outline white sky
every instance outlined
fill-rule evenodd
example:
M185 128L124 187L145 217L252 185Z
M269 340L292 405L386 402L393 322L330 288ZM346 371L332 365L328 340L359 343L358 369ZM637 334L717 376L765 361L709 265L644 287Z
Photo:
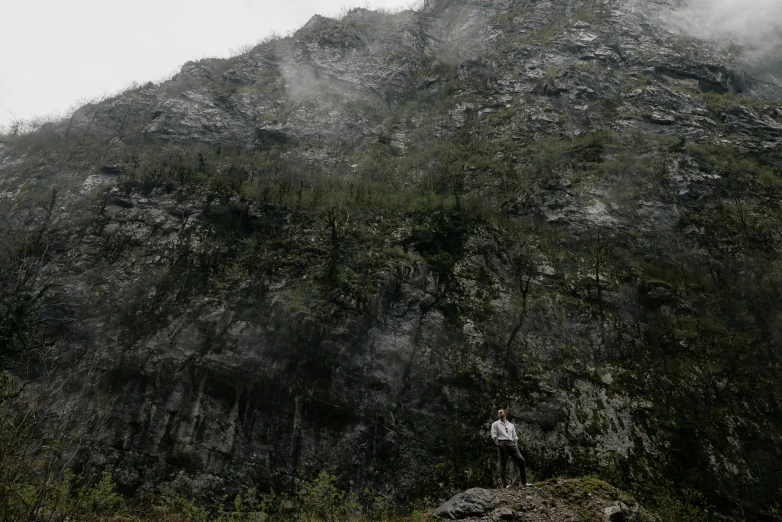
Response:
M414 0L0 0L0 127L16 118L24 119L56 113L63 113L80 101L117 92L135 82L159 81L177 70L187 61L212 56L224 57L246 44L253 44L275 32L283 35L302 26L313 14L336 15L344 8L357 7L397 9L412 6Z

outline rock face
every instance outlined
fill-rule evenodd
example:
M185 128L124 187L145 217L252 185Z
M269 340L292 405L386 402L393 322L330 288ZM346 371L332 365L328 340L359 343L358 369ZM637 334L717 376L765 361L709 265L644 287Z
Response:
M723 512L765 513L781 488L779 355L781 327L780 147L782 139L782 87L768 74L756 73L733 46L687 38L666 24L673 2L624 0L428 1L422 10L388 15L357 9L338 21L316 16L298 32L227 60L189 61L171 81L140 87L79 109L71 118L26 135L0 137L0 216L4 229L0 307L3 366L18 372L20 354L46 346L29 385L50 407L38 435L64 441L59 456L90 478L108 470L129 495L179 494L217 501L251 487L292 489L324 468L356 492L370 487L389 499L436 498L474 486L496 486L495 454L487 433L497 406L509 408L523 439L523 454L539 477L564 473L597 474L629 487L673 481L679 489L697 489ZM492 494L472 489L455 504L488 506ZM626 510L601 504L599 516L620 521ZM518 509L500 502L491 509Z
M421 13L407 11L390 17L357 8L339 21L316 16L292 37L262 44L246 54L227 61L205 60L185 64L178 75L160 86L145 86L122 96L78 111L71 125L77 128L98 127L121 136L132 131L174 142L228 143L248 146L273 144L261 138L271 133L285 138L356 144L377 133L389 107L404 102L410 93L440 92L449 79L431 65L435 57L455 65L459 79L484 78L481 92L484 115L513 102L531 101L527 116L531 132L557 132L559 115L578 107L585 118L596 117L594 102L612 96L617 102L623 128L638 128L702 139L719 133L719 124L708 118L701 101L690 96L693 91L758 95L770 100L782 96L782 85L772 76L747 72L737 56L707 42L694 41L667 30L664 24L676 7L664 0L639 3L627 1L583 2L481 2L476 0L467 2L428 2ZM756 128L766 127L778 136L778 115L755 115ZM625 90L623 85L642 74L661 80L660 84ZM542 99L524 94L544 94Z

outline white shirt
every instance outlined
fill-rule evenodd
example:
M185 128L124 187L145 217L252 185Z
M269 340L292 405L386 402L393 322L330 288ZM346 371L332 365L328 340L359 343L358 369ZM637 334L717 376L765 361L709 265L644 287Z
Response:
M504 423L499 419L492 424L491 434L492 438L500 440L514 441L518 439L514 425L510 422L506 420Z

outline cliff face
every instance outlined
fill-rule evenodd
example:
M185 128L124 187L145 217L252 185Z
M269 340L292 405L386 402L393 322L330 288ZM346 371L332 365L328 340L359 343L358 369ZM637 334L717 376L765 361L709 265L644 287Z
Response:
M657 108L660 116L680 114L680 128L669 132L703 138L718 130L698 117L704 103L686 98L691 91L741 94L760 98L779 99L782 81L767 70L780 60L771 50L751 63L743 62L738 48L697 40L671 31L687 21L675 19L676 2L659 0L651 2L452 2L446 0L428 2L421 13L410 11L391 16L358 9L338 21L316 16L291 38L270 41L234 59L188 62L172 80L159 86L149 85L76 112L70 126L127 137L134 133L180 143L218 143L260 147L302 140L322 144L338 141L355 147L386 124L391 110L411 97L437 93L450 80L462 80L462 100L469 91L482 102L500 107L514 101L530 101L531 108L563 113L610 95L621 95L638 113L621 115L627 128L641 128L641 121ZM644 74L663 79L667 93L652 100L630 100L628 87ZM554 127L528 130L554 131ZM552 94L558 103L551 107Z
M594 473L625 487L664 483L698 490L727 514L739 509L759 517L781 493L780 444L780 163L782 85L767 61L748 61L735 46L699 40L676 33L671 3L627 0L526 2L432 0L420 11L389 15L354 9L341 20L316 17L292 37L270 41L229 60L190 62L170 81L133 90L82 108L73 117L22 136L3 136L0 145L0 208L6 228L2 288L4 361L11 368L21 352L44 346L55 371L34 370L29 387L46 400L40 438L61 429L62 457L89 474L108 470L126 491L138 495L160 492L217 499L247 487L291 487L297 478L325 467L358 492L370 486L390 498L408 498L476 485L491 485L496 473L487 431L497 406L511 409L535 474Z

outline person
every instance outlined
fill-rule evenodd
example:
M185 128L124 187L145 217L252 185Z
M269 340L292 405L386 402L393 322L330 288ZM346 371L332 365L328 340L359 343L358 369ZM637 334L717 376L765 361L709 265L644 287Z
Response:
M500 409L497 413L499 419L492 424L491 435L498 449L500 471L503 487L506 489L510 487L507 480L506 467L508 455L514 460L518 468L520 476L522 487L531 487L532 485L527 483L526 470L526 464L518 448L518 436L516 432L515 427L511 422L507 420L507 415L505 409Z

